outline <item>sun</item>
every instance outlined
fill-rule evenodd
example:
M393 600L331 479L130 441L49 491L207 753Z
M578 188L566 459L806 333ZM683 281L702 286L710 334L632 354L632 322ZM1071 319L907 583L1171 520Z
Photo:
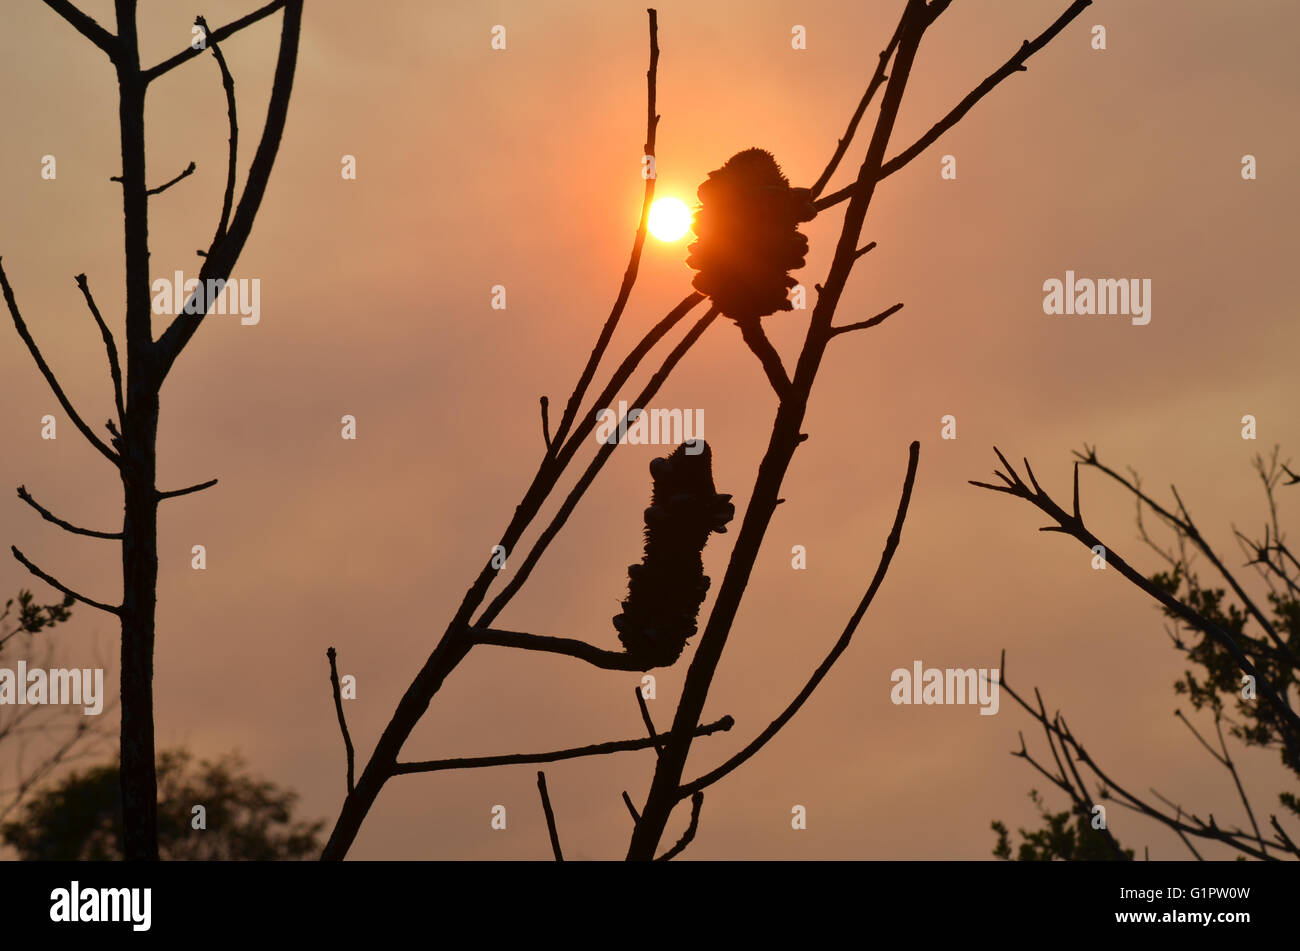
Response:
M648 220L648 229L654 237L664 242L674 242L682 238L690 228L692 219L691 211L680 199L665 196L654 201L651 207Z

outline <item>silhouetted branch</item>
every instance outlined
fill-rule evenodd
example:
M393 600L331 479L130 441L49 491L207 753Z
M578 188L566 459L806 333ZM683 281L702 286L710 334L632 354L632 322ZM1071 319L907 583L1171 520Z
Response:
M1142 491L1139 486L1098 461L1095 446L1090 448L1085 445L1085 451L1073 453L1083 464L1093 467L1106 474L1119 483L1190 540L1211 562L1257 622L1279 649L1288 650L1272 623L1247 593L1200 533L1192 521L1175 487L1170 486L1182 515L1175 514L1162 507Z
M634 824L640 821L640 817L630 797L626 791L622 791L622 799L630 814Z
M51 388L58 401L75 425L82 433L92 446L116 466L120 467L121 459L96 436L73 407L39 350L21 315L12 289L8 281L2 265L0 265L0 286L15 326L42 374Z
M204 490L218 484L218 479L214 478L207 481L181 489L175 490L161 491L156 494L159 500L178 497Z
M221 214L217 228L207 256L210 256L225 237L232 209L237 170L238 132L236 101L233 77L229 69L225 58L205 19L200 15L195 22L203 30L221 74L222 82L227 102L229 130L228 145L228 169Z
M118 44L118 38L111 33L91 17L83 12L68 0L44 0L46 5L61 16L96 46L106 53L112 61L116 61Z
M877 181L894 173L909 163L958 122L981 99L1012 74L1025 70L1024 61L1046 45L1086 8L1091 4L1091 0L1075 0L1057 20L1033 41L1024 41L1018 51L1006 63L987 78L962 100L942 119L910 146L882 165ZM819 212L850 197L857 184L853 184L816 201L815 207Z
M212 43L220 41L274 13L281 8L286 6L287 0L274 0L257 10L209 33L207 42ZM191 45L172 57L142 72L142 78L146 84L185 62L202 54L204 50Z
M198 274L199 285L185 306L198 299L210 282L227 280L251 232L253 223L266 189L283 133L293 81L300 35L303 0L278 0L224 30L213 31L210 37L213 43L282 6L284 10L279 51L263 133L248 171L243 191L223 239L212 247ZM166 377L178 356L201 324L212 301L205 301L206 308L199 314L187 314L184 307L156 342L157 376L160 383ZM173 59L145 73L145 81L200 52L191 48Z
M671 860L681 853L694 839L697 832L704 796L703 791L695 791L691 797L692 803L688 827L675 845L657 859L661 861Z
M877 242L872 241L855 251L854 259L855 260L865 255L877 247Z
M557 654L574 657L600 668L610 670L639 670L641 662L638 658L624 652L609 651L576 639L475 627L472 631L475 643Z
M743 340L754 355L758 358L769 381L778 397L782 400L788 394L791 384L780 357L762 329L761 322L757 318L737 322Z
M856 630L884 579L901 538L901 533L908 509L919 462L919 441L910 445L908 465L895 518L876 570L867 590L838 640L822 663L818 666L802 690L778 717L748 745L717 768L680 788L679 799L699 792L728 775L758 752L794 715L812 694L850 643Z
M342 702L341 689L336 660L337 650L332 646L327 649L327 656L330 668L330 678L337 717L345 746L347 770L347 790L350 795L355 788L354 779L354 748L347 725Z
M901 18L886 48L880 54L878 64L854 113L851 118L844 136L838 140L836 148L824 171L811 188L811 196L814 200L822 193L846 152L856 132L857 127L876 92L886 79L885 70L889 61L898 45L905 21Z
M11 551L17 560L25 566L30 572L65 594L89 606L97 608L108 613L121 616L121 608L90 599L71 589L43 571L27 559L16 546L11 546Z
M1300 759L1300 718L1267 677L1262 676L1238 644L1233 634L1156 585L1131 566L1110 546L1103 546L1106 552L1106 562L1133 584L1166 607L1175 615L1212 638L1228 651L1243 672L1253 677L1261 694L1267 699L1279 716L1279 731L1284 742L1296 757ZM1077 491L1075 495L1075 515L1068 514L1039 487L1026 460L1026 470L1034 487L1027 486L999 450L994 446L994 450L1007 472L994 472L1006 485L997 485L970 480L972 485L1011 495L1028 501L1056 522L1039 530L1058 532L1071 536L1090 549L1103 545L1100 539L1085 527L1078 511Z
M584 368L570 396L551 442L553 450L561 447L573 423L584 395L595 375L597 368L623 313L636 280L648 225L648 217L655 189L656 177L649 174L645 179L642 209L627 267L615 302ZM659 53L657 38L657 11L649 8L650 59L647 74L647 128L643 154L653 159L658 118L656 111L657 68Z
M25 487L20 485L17 490L18 496L38 512L46 520L71 533L92 537L107 539L122 539L123 535L122 531L112 532L103 532L81 528L57 517L34 500Z
M183 179L193 174L196 169L196 163L191 161L185 169L172 179L159 186L146 190L146 195L151 196L160 194ZM119 176L117 180L121 180Z
M555 822L555 818L546 785L544 772L539 770L537 774L538 787L546 821L552 850L556 861L560 862L564 861Z
M657 732L647 706L642 690L641 685L634 688L639 709L643 722L646 727L648 734L652 737L656 736ZM662 755L662 749L657 743L655 747L657 754Z
M489 625L524 583L546 548L563 526L587 489L617 446L616 441L602 444L596 454L547 527L535 542L515 574L474 624L476 629ZM717 307L711 307L695 324L668 355L629 409L647 406L676 365L718 315ZM574 442L595 425L592 419L578 424L570 441ZM569 451L567 446L556 459L567 462ZM677 309L681 310L689 303L694 306L692 299L688 298ZM615 669L644 669L635 666ZM624 421L620 421L620 431Z
M1299 855L1288 843L1284 833L1279 835L1276 842L1265 842L1257 831L1254 835L1238 828L1226 829L1218 826L1211 814L1208 823L1193 814L1188 814L1191 823L1183 821L1184 810L1153 790L1159 799L1176 812L1171 816L1129 792L1101 769L1082 746L1059 714L1052 718L1048 717L1039 694L1038 709L1027 703L1006 681L1004 671L999 684L1012 698L1042 726L1050 742L1060 743L1062 752L1074 773L1074 781L1083 791L1082 780L1073 766L1070 756L1087 766L1103 785L1103 798L1157 821L1179 834L1192 853L1199 859L1200 855L1187 837L1216 841L1255 858L1270 860L1276 858L1268 853L1269 848L1285 850ZM1074 794L1072 782L1063 770L1058 778L1032 759L1025 749L1022 735L1022 751L1014 754L1026 760L1079 803L1091 804L1084 789L1082 799ZM1114 841L1108 829L1104 829L1107 838Z
M851 324L832 328L831 333L832 337L843 333L872 327L884 322L889 317L903 308L904 304L899 302L873 317L869 319Z
M392 770L393 775L433 772L452 769L483 768L507 765L516 765L555 762L571 759L653 748L667 738L665 734L626 740L607 742L549 752L524 754L507 754L412 762L400 762L395 764ZM728 731L734 726L734 719L728 715L708 724L697 727L694 735L700 737Z
M547 396L544 395L540 397L540 406L542 426L545 446L550 451L552 441L549 430L549 422L548 415L549 401Z
M75 281L82 293L104 340L110 371L119 423L126 418L123 391L123 381L118 352L114 338L101 315L88 287L85 273L76 276ZM111 429L115 436L120 438L120 434Z

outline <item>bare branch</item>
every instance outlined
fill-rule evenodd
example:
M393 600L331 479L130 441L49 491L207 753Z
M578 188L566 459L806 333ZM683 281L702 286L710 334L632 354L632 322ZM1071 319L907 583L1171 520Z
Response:
M832 327L830 336L834 337L839 334L846 333L851 331L870 328L884 322L889 317L903 308L904 304L899 302L873 317L863 321L839 327Z
M276 0L260 11L237 22L241 28L282 6L284 11L279 50L263 132L247 174L243 192L222 240L208 254L198 276L199 285L190 299L155 343L158 382L164 380L178 356L203 321L207 310L197 314L185 312L211 282L227 280L251 232L253 223L265 193L286 122L296 63L301 27L303 0ZM155 71L164 71L176 63L169 61L145 73L146 80L152 79ZM218 30L210 34L214 43L238 28L233 24L225 32ZM191 48L172 60L183 61L200 52Z
M75 281L82 293L104 340L108 359L119 423L123 421L126 415L124 402L122 373L118 353L113 335L107 326L99 311L88 286L85 273L76 276ZM114 433L119 439L121 434Z
M556 862L564 862L555 822L555 818L547 789L544 772L539 770L537 774L538 787L546 821L552 849Z
M657 858L661 861L668 861L680 854L694 839L698 829L698 824L704 796L703 791L697 791L691 795L692 804L688 827L676 844L665 853Z
M185 169L172 179L157 187L146 190L146 195L151 196L160 194L175 184L193 174L196 170L196 163L191 161Z
M218 479L214 478L207 481L181 489L175 490L161 491L156 494L159 500L174 498L197 492L214 486L218 483Z
M91 537L120 540L124 537L122 531L112 532L103 532L81 528L63 520L55 516L48 510L35 501L25 487L20 485L17 490L18 497L31 506L46 520L71 533Z
M61 592L87 605L115 615L121 616L121 608L90 599L67 587L57 580L40 569L26 558L16 546L11 546L11 550L16 559L26 567L30 572Z
M341 689L336 660L337 650L332 646L327 649L327 656L330 668L330 678L337 717L345 746L347 770L347 791L350 795L354 790L354 765L355 761L353 745L347 725L342 702Z
M549 429L549 421L548 417L549 401L547 396L544 395L540 397L540 406L542 426L545 446L549 452L552 445L552 441Z
M822 193L847 150L856 132L857 127L876 92L886 79L885 69L899 42L906 19L901 15L898 25L886 48L880 54L878 64L854 113L851 118L844 136L838 140L836 148L828 164L811 189L811 196L814 200Z
M641 685L634 688L639 709L643 722L647 729L648 734L652 737L656 736L657 732L648 709L642 690ZM658 755L662 755L662 747L656 743L655 749Z
M1126 562L1112 547L1105 545L1108 565L1115 568L1126 579L1195 628L1204 632L1226 649L1243 672L1253 677L1259 690L1279 714L1279 731L1289 750L1300 757L1300 718L1292 708L1285 695L1280 693L1268 678L1263 677L1242 649L1233 634L1156 585ZM1071 536L1090 549L1104 543L1085 527L1081 519L1066 513L1048 494L1037 488L1029 489L998 449L993 448L1008 473L996 473L1008 483L1005 487L971 481L973 485L1012 495L1027 501L1056 521L1056 525L1043 528Z
M901 538L901 533L908 509L919 462L919 441L910 445L908 466L896 515L875 573L867 590L838 640L825 659L814 672L805 686L781 714L745 748L715 769L695 780L680 787L679 799L701 791L729 774L759 751L795 714L812 694L850 644L856 630L883 581Z
M768 379L778 397L784 399L789 392L791 384L780 357L762 329L759 319L737 321L743 341L759 360Z
M623 652L605 650L583 641L576 639L475 627L472 631L475 643L566 655L580 659L596 667L609 670L640 670L642 661L638 658Z
M257 10L209 33L207 42L218 42L251 25L267 17L286 5L287 0L274 0ZM191 45L172 57L142 72L142 76L146 84L151 82L170 70L202 54L204 50Z
M227 103L229 128L227 180L223 196L223 204L218 226L206 257L210 256L224 239L226 235L232 209L237 170L238 132L236 101L233 77L229 69L225 58L205 19L200 15L195 22L203 31L220 71Z
M92 446L116 466L121 467L121 459L96 436L73 407L54 375L41 354L22 317L2 265L0 265L0 287L16 327L39 369L54 393L61 406Z
M1086 8L1091 4L1091 0L1075 0L1059 18L1033 41L1024 41L1018 51L1001 67L989 76L960 102L942 119L910 146L881 166L877 182L901 169L937 140L945 132L958 123L974 105L1010 75L1025 70L1024 61L1046 45ZM819 212L849 198L858 185L854 183L815 202L815 207Z
M118 38L68 0L44 0L46 5L61 16L84 36L109 56L110 60L116 61L118 46Z
M623 313L638 275L639 266L648 226L649 209L653 201L656 182L655 175L647 175L640 217L628 263L618 294L595 345L567 403L551 442L553 451L561 447L576 417L583 397L593 378ZM650 51L647 78L647 128L643 154L653 159L655 152L657 124L660 117L656 114L657 68L659 53L657 38L657 11L649 8L648 12Z
M622 795L622 799L630 814L634 823L634 824L640 821L640 817L627 792L623 790Z
M552 520L534 543L517 572L484 611L475 624L476 628L489 625L524 583L549 544L559 532L598 473L617 446L616 442L602 444L595 456L566 498ZM717 316L717 307L711 307L692 327L665 358L658 371L652 376L629 410L647 405L675 367ZM585 436L594 424L593 420L585 420L575 428L570 444ZM567 445L556 458L562 462L571 451ZM688 298L677 310L682 309L692 298ZM613 669L642 669L637 667L622 667Z
M412 762L396 763L392 770L393 775L433 772L452 769L483 768L508 765L534 764L653 748L667 738L666 734L619 741L613 741L549 752L525 754L506 754ZM728 732L734 725L733 717L725 716L717 721L698 727L694 735L698 737L705 737L717 732Z
M877 242L873 241L855 251L854 260L856 260L864 256L871 251L877 246Z

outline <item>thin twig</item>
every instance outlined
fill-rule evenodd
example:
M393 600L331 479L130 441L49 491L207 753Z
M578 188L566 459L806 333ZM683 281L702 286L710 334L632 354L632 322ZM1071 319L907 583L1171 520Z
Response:
M287 0L274 0L257 10L209 33L208 42L212 43L220 41L274 13L286 5ZM141 75L146 85L170 70L202 54L204 50L191 45L172 57L148 69L142 71Z
M597 368L623 313L638 275L639 264L647 232L649 213L655 190L656 176L647 176L645 182L642 209L627 267L617 297L585 366L570 396L551 442L553 448L561 447L573 423L586 391L595 375ZM643 154L653 159L655 155L655 140L659 117L656 113L657 68L659 55L657 36L657 11L648 9L650 48L649 68L647 72L647 115L646 138Z
M177 490L160 491L156 494L159 500L178 497L200 491L209 488L218 484L218 479L215 478L201 483Z
M540 406L542 426L545 446L549 452L552 444L551 436L549 430L549 421L548 417L549 401L547 396L544 395L540 397Z
M34 500L25 487L20 485L17 491L18 496L38 512L46 520L71 533L97 538L121 540L123 536L122 531L112 532L103 532L81 528L57 517Z
M225 237L229 223L233 202L237 171L238 129L234 80L225 58L205 19L198 15L195 22L203 31L219 68L227 102L229 131L228 142L228 167L221 214L217 228L207 256L212 254Z
M11 551L16 559L26 567L30 572L65 594L87 605L117 616L121 616L121 608L90 599L69 588L30 562L16 546L11 546Z
M330 668L330 678L337 717L345 746L347 770L347 791L350 795L355 788L354 779L354 764L355 760L354 749L346 721L342 701L340 680L338 675L336 659L337 653L335 648L331 646L326 650Z
M694 794L717 782L748 760L785 726L811 695L849 645L859 624L866 613L884 579L901 539L901 532L907 513L918 467L920 442L913 442L910 447L908 464L900 500L893 523L876 570L867 590L836 643L799 693L774 721L747 746L715 769L680 788L679 799Z
M185 169L172 179L157 187L146 190L146 196L152 196L160 194L180 181L196 172L196 163L191 161Z
M691 797L692 803L688 827L675 845L662 855L658 857L658 861L668 861L680 854L694 839L697 832L704 796L703 791L695 791Z
M647 729L648 734L652 737L657 737L657 732L644 697L641 686L638 685L634 688L639 709L643 722ZM662 755L662 748L657 742L655 746L657 755Z
M0 286L15 326L42 374L51 388L58 401L75 425L95 449L120 469L121 463L120 457L98 438L73 407L52 371L44 359L20 313L13 291L8 281L2 265L0 265Z
M544 772L539 770L537 774L537 783L547 825L554 858L558 862L564 861L557 831L554 814L547 789Z
M118 46L118 38L68 0L44 0L46 5L61 16L97 47L106 53L110 59L116 61Z
M98 309L88 286L85 273L76 276L75 281L82 293L104 340L114 392L115 403L118 414L118 423L124 421L126 416L123 392L123 380L117 348L114 338Z
M780 399L784 399L789 393L791 384L780 357L763 330L758 318L737 321L743 341L760 362L769 382Z
M599 668L609 670L640 670L643 660L626 652L605 650L578 639L486 628L472 628L474 643L571 656Z
M872 327L884 322L889 317L903 308L904 304L899 302L873 317L869 319L844 326L832 327L831 333L832 337L843 333Z
M1086 8L1091 4L1091 0L1076 0L1059 18L1033 41L1024 41L1017 53L965 97L942 119L910 146L882 165L877 181L889 176L909 163L954 125L982 98L1009 76L1025 70L1024 61L1045 46ZM855 183L816 201L814 206L819 212L849 198L858 185Z
M666 739L666 734L655 736L608 742L548 752L523 754L506 754L395 763L392 771L393 775L400 775L433 772L454 769L483 768L499 766L543 763L652 748ZM695 736L702 737L731 730L734 725L733 717L725 716L718 720L697 728Z

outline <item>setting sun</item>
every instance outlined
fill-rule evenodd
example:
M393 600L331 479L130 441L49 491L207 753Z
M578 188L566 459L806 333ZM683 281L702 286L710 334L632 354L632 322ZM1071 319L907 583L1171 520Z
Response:
M678 198L666 197L655 200L651 207L648 220L648 229L654 237L664 242L674 242L683 237L690 228L692 217L690 209Z

